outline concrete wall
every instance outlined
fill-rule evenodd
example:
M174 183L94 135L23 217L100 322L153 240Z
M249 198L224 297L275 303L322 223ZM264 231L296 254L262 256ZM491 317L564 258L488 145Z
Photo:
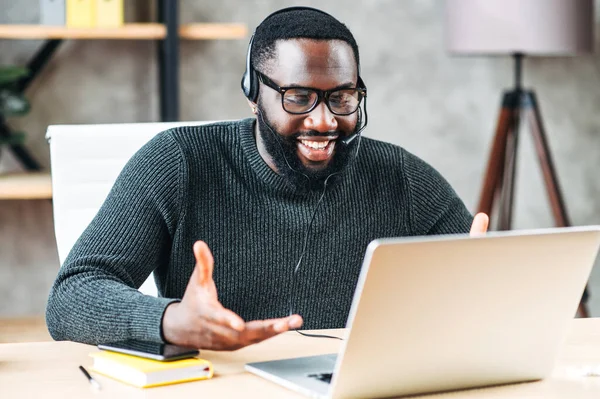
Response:
M501 94L512 83L512 63L508 57L450 57L443 48L442 0L364 0L341 6L339 0L299 1L292 4L319 6L344 21L354 33L360 46L363 77L369 89L369 125L365 135L404 146L438 168L454 186L471 210L475 210L489 146L495 126ZM57 123L145 122L158 120L157 74L155 43L146 41L66 41L48 66L27 93L33 104L33 111L26 118L10 120L11 125L28 133L28 146L45 166L49 166L49 152L43 136L47 125ZM600 224L600 112L600 59L597 54L572 58L533 58L525 60L524 75L526 85L536 89L572 223L576 225ZM0 205L0 316L42 314L47 293L58 267L54 241L50 201L2 201ZM186 41L181 43L181 120L208 120L248 117L250 113L239 87L247 46L247 39L236 41ZM527 130L523 130L517 195L516 228L552 226L552 219ZM252 30L268 13L293 2L277 0L248 1L224 0L217 2L181 0L181 22L244 22ZM0 0L0 23L38 23L38 0ZM0 40L0 64L25 64L42 41ZM141 20L150 13L146 1L128 1L128 20ZM596 267L591 285L593 314L600 315L600 267ZM0 161L0 170L10 170L17 167L6 154ZM596 12L596 26L600 26L600 18Z

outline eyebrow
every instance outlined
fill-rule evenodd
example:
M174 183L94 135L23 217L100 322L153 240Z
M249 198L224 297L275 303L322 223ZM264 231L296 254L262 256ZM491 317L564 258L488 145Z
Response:
M332 91L342 89L353 88L357 87L356 83L352 82L347 82L330 89L322 91ZM280 86L280 87L285 88L303 88L316 89L316 88L308 86L292 83L292 84Z

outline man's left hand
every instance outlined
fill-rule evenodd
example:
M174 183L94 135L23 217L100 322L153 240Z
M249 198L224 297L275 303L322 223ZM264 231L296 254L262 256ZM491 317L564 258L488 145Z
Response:
M489 223L489 218L487 214L480 212L475 215L470 231L470 236L476 236L485 234L487 231Z

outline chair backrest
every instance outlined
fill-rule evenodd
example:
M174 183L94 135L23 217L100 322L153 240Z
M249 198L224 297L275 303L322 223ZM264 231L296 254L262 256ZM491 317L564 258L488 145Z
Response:
M53 197L53 211L57 246L60 263L63 264L73 245L94 217L106 198L120 172L132 155L153 137L157 134L172 127L190 125L203 125L211 122L200 122L123 123L119 124L69 125L52 125L48 127L46 137L50 146L50 155ZM157 292L152 274L140 289L143 293L156 296Z

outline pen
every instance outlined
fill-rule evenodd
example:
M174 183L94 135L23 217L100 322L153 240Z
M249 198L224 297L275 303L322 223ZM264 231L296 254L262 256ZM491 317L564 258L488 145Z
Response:
M90 375L84 367L80 365L79 368L89 381L93 387L99 390L101 387L99 383Z

